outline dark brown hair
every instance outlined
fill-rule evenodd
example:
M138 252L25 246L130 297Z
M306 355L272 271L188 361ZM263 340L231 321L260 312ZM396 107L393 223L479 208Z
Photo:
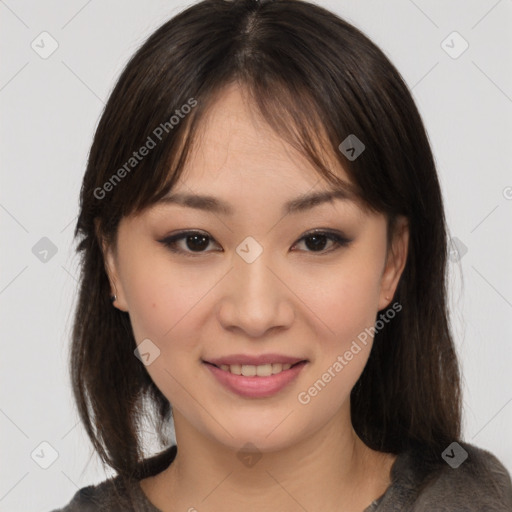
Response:
M80 291L74 322L71 358L71 376L79 413L94 447L102 460L124 477L136 475L136 468L145 457L141 441L141 422L144 417L153 418L158 433L171 418L171 405L151 380L143 364L133 355L136 345L128 314L112 307L101 242L115 245L118 223L123 216L139 212L165 195L178 179L202 118L223 87L235 82L243 86L265 120L280 135L306 155L324 179L340 186L344 185L326 163L324 152L328 151L344 167L364 207L387 216L389 241L397 215L407 216L410 228L408 258L394 298L402 305L402 312L377 332L369 360L351 395L352 423L359 436L371 449L396 453L425 446L434 465L445 448L460 436L461 401L458 365L450 331L446 296L447 237L441 192L429 143L421 118L403 79L381 50L353 26L323 8L304 1L204 0L183 11L156 30L128 62L107 102L96 131L82 185L79 216L75 232L81 257ZM351 161L337 147L349 134L354 134L366 145L363 154ZM155 144L144 157L133 161L133 153L148 143L150 137ZM162 433L162 447L168 441Z

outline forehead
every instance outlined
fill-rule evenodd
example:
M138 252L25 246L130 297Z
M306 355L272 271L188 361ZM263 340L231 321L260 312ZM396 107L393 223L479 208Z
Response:
M192 146L176 188L182 183L192 186L209 183L219 185L222 181L239 182L241 178L252 186L289 187L296 191L298 186L301 191L324 182L328 185L327 180L318 172L304 153L275 131L263 117L245 89L233 84L221 90L211 103L197 127ZM316 141L308 141L315 145L315 151L327 167L347 184L351 184L350 178L333 154L332 147L326 136L319 135Z

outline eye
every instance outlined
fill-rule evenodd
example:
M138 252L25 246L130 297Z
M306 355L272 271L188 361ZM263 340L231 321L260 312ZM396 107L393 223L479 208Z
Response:
M349 239L340 233L318 229L308 233L301 238L297 243L304 241L306 246L309 249L305 252L316 252L324 254L332 252L343 247L348 246L352 240ZM332 243L331 248L326 250L325 247L329 241Z
M182 254L193 257L202 253L209 252L204 250L209 246L211 240L214 239L205 233L198 231L186 231L171 236L159 241L161 243L173 252ZM180 242L185 242L180 246Z
M158 241L173 252L193 257L206 253L211 252L206 250L214 239L207 234L199 231L185 231L165 238ZM329 253L346 246L352 241L340 233L318 229L308 233L296 242L293 247L304 241L307 248L305 252L322 253L322 254ZM324 250L328 242L332 244L330 249ZM216 251L221 253L221 249Z

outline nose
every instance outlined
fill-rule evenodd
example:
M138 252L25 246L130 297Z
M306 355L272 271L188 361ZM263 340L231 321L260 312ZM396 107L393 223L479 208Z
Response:
M231 331L240 330L247 336L253 338L263 337L270 331L289 327L294 319L293 294L286 285L285 280L270 264L269 258L265 257L268 252L264 251L252 264L247 262L235 254L233 268L226 277L218 311L219 321L224 328Z

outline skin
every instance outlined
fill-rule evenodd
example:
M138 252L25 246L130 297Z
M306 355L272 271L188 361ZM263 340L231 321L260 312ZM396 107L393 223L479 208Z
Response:
M156 204L139 214L121 219L116 246L104 247L106 267L117 300L114 306L129 313L137 344L148 337L160 349L160 354L146 369L160 390L172 402L178 451L175 461L163 472L140 483L149 500L163 511L240 511L278 510L283 511L361 511L386 491L390 482L389 472L396 456L370 450L353 431L350 415L350 392L366 365L373 339L306 405L299 402L297 396L319 379L365 328L374 327L378 312L390 304L406 261L409 232L405 219L400 219L391 250L387 252L385 216L364 211L356 202L335 199L301 213L281 215L282 204L309 192L330 189L305 158L275 134L249 107L239 87L231 86L221 93L203 124L198 142L174 191L209 194L227 201L237 213L233 216L203 211L175 204ZM309 360L296 380L270 398L243 398L228 391L215 379L201 360L237 353L259 354L273 352ZM173 233L186 229L205 231L211 243L200 253L183 238L177 246L195 256L174 253L159 241ZM338 231L352 241L342 248L327 239L318 251L302 237L316 227ZM254 262L248 263L234 251L247 236L255 238L264 250ZM248 467L236 455L250 441L262 457ZM349 182L348 174L333 160L337 174Z

